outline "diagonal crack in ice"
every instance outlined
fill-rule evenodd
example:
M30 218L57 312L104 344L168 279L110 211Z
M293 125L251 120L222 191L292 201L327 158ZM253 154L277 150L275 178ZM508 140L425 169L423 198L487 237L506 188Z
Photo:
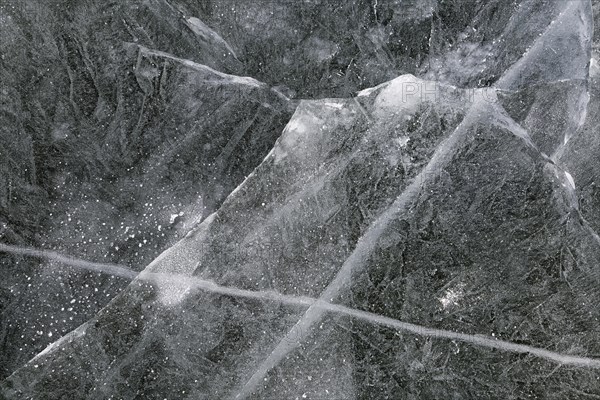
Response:
M513 84L521 79L523 65L530 64L536 65L535 59L548 50L546 49L548 37L563 28L563 24L571 26L570 21L565 21L566 18L570 16L569 12L589 13L591 17L592 9L592 0L575 0L564 2L564 5L558 16L549 24L541 35L534 41L532 45L521 58L506 71L493 87L500 89L509 89ZM585 21L581 19L582 31L585 31ZM591 33L587 39L591 44ZM537 81L533 84L538 84L541 82ZM589 51L591 56L591 45ZM562 78L557 81L566 79Z
M363 236L359 240L353 252L344 263L332 281L325 289L319 297L320 302L332 302L343 289L348 286L356 272L364 268L368 257L376 246L378 240L385 232L390 223L399 215L410 210L411 205L421 194L423 185L434 179L445 166L449 164L458 149L467 137L468 129L472 124L491 114L490 109L495 109L489 99L478 98L472 104L460 125L446 138L441 142L430 161L397 198L392 205L375 220ZM252 394L263 380L268 372L296 348L307 335L311 326L321 319L326 309L313 304L309 308L304 315L275 347L260 365L234 398L242 399Z
M533 150L542 161L552 166L558 172L562 174L561 180L566 181L565 186L567 188L571 204L571 208L587 232L600 247L600 235L594 229L584 216L580 208L575 184L571 175L559 161L557 155L549 156L539 150L539 149L533 142L527 130L524 128L509 115L503 107L495 105L499 117L494 120L497 125L507 130L514 135L522 139L525 145ZM566 142L560 146L562 147L566 146ZM554 154L560 153L560 148ZM587 109L582 112L587 112Z

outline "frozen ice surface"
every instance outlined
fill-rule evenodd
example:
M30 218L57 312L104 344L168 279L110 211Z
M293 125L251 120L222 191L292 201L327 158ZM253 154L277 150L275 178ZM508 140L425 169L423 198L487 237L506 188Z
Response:
M16 122L0 131L8 140L0 164L0 233L3 268L16 271L2 283L2 374L0 397L11 399L466 399L575 399L600 397L600 176L599 103L597 1L491 0L305 2L157 1L110 4L90 0L64 10L56 3L4 1L0 7L3 40L3 111ZM56 22L25 23L46 13L61 17ZM46 219L40 215L47 200L52 206ZM46 253L30 246L52 248Z

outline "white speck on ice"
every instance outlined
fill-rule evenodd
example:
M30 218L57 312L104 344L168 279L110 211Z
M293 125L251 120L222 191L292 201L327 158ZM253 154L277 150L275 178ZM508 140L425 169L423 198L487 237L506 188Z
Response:
M35 356L32 361L39 358L39 357L49 353L59 347L59 345L68 340L83 336L85 333L85 325L80 326L80 327L60 338L56 341L47 346L44 350ZM53 336L50 333L49 336ZM37 368L37 364L35 367Z
M403 137L396 138L395 140L397 144L401 147L405 147L408 143L410 141L410 137L406 136L401 136Z
M451 288L447 289L444 295L440 298L438 298L444 309L445 309L453 305L457 305L459 301L463 295L463 286L462 284L455 288Z
M177 218L182 216L185 214L182 212L180 212L176 214L172 214L171 213L169 222L171 225L174 224Z

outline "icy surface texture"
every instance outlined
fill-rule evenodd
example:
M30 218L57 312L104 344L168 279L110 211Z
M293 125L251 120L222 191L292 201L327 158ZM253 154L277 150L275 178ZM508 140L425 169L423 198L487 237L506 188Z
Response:
M598 33L592 22L600 6L587 0L559 1L382 1L333 2L143 2L141 10L165 10L149 14L181 34L184 42L205 44L209 55L187 53L159 40L151 47L152 31L137 27L139 39L121 42L123 68L129 64L140 104L122 114L136 123L122 136L147 149L111 186L131 181L153 186L139 195L172 194L198 218L184 229L185 236L153 260L136 279L95 316L54 343L0 383L0 394L9 399L489 399L575 399L600 397L600 201ZM13 150L26 158L27 140ZM10 107L30 107L28 101L12 100ZM157 101L155 119L144 111ZM174 130L181 130L175 144L167 140ZM110 261L131 263L131 258L116 256ZM206 205L200 208L192 197L200 195ZM7 77L20 78L19 71L6 70ZM63 101L70 102L68 77ZM172 225L184 217L172 211ZM351 66L335 74L339 64Z
M145 5L136 9L99 2L67 6L58 2L2 2L2 104L3 118L0 151L0 240L4 243L52 248L93 261L124 263L139 271L217 207L265 157L294 111L289 102L265 84L225 72L239 71L237 60L231 60L221 39L207 44L187 32L178 12L173 15ZM0 255L4 275L0 283L0 303L2 315L0 376L4 377L56 339L89 319L129 282L118 279L73 271L56 263L40 265L33 259ZM140 40L128 30L143 23L148 25L135 31L147 39ZM168 25L182 23L168 31Z

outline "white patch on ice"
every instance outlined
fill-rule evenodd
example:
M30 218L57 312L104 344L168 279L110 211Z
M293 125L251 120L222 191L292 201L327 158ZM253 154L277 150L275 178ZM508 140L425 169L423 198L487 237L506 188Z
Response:
M373 115L379 118L383 118L391 114L400 115L407 117L414 115L422 102L435 102L439 97L439 92L438 83L430 81L425 81L410 74L405 74L389 82L377 96L374 102L373 111Z
M369 96L376 91L388 85L388 82L384 82L384 83L377 85L377 86L365 89L362 90L357 93L357 97L367 97Z
M442 297L437 299L443 305L441 306L445 309L454 305L457 305L463 295L463 287L464 286L460 285L456 288L451 288L447 289Z
M303 157L315 152L315 146L322 146L321 140L324 121L315 115L306 107L299 107L284 130L279 140L274 148L273 155L275 164L279 163L290 154L294 154L295 157ZM325 102L320 104L326 104L330 106L335 103Z
M589 75L592 79L593 78L600 76L600 66L597 59L597 55L596 54L590 59Z
M493 88L481 88L477 89L473 89L469 90L468 95L468 99L469 103L480 103L497 104L499 103L498 96L498 92Z
M373 88L368 88L360 91L357 93L357 97L367 97L376 90L376 87L371 87Z
M401 147L405 147L408 143L410 141L410 137L408 136L402 136L393 140Z
M567 180L570 185L572 189L575 189L575 182L572 176L569 172L565 171L564 170L565 177L566 175Z
M318 63L326 61L330 59L339 51L339 47L336 43L316 37L312 37L306 42L304 51L306 57Z
M306 126L301 119L305 117L303 115L301 118L297 118L290 121L290 122L286 128L287 131L293 131L297 134L301 135L305 133L307 130Z
M53 129L51 133L51 136L56 140L63 140L67 138L70 132L70 125L67 123L63 123Z
M158 299L164 306L175 306L184 300L194 286L194 279L184 275L173 275L169 276L162 274L161 275L153 274L150 279L155 285L158 291Z
M339 109L343 108L343 105L338 103L326 102L325 101L324 105L337 109Z

